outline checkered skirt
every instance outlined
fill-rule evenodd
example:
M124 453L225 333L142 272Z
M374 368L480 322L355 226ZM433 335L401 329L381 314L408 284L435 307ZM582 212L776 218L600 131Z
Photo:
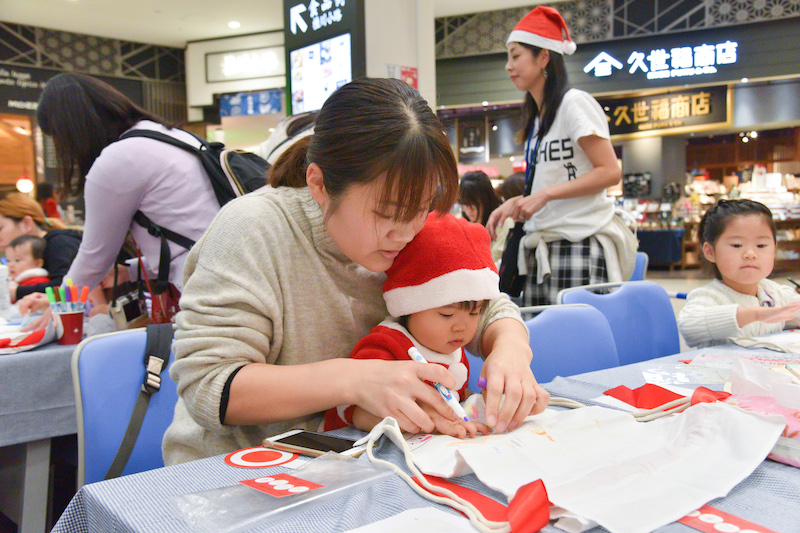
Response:
M584 240L577 242L562 240L547 243L551 270L551 275L541 284L536 284L537 274L537 263L535 259L535 249L526 250L526 257L528 268L528 273L522 299L524 306L547 305L557 304L557 295L560 290L576 286L599 283L604 283L608 281L605 258L602 247L593 235Z

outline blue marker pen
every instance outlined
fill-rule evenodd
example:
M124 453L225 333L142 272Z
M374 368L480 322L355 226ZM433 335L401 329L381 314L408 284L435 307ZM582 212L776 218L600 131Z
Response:
M446 387L436 382L435 387L455 413L459 417L465 421L469 421L465 411L451 391ZM423 363L428 363L416 347L411 347L408 351L409 356L414 360Z

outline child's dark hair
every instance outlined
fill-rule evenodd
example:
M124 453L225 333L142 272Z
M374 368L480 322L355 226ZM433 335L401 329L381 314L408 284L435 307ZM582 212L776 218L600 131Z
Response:
M770 209L762 203L747 199L724 200L719 201L706 212L701 221L698 228L698 240L701 248L706 242L713 246L733 218L741 216L761 216L770 228L775 242L777 231ZM711 264L716 278L721 279L721 275L716 265Z
M12 248L29 243L31 249L32 257L37 260L43 260L47 242L44 238L34 236L25 234L26 235L21 235L13 239L8 246Z
M491 300L481 300L479 301L466 301L460 302L453 304L459 308L459 309L464 310L471 312L477 311L482 314L486 309ZM408 314L399 318L398 321L403 327L408 328Z

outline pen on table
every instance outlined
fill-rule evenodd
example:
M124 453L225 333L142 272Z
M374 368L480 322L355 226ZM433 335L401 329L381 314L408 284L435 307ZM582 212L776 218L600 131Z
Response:
M440 393L447 403L456 414L459 417L465 421L469 421L465 411L453 394L448 388L439 383L435 383L434 386ZM416 347L412 347L408 349L409 356L414 360L423 363L428 363Z
M791 278L787 278L787 280L795 286L795 287L800 288L800 283L799 283Z

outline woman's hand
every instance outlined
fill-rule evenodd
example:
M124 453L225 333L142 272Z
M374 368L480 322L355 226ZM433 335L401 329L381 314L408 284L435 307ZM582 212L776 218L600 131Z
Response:
M515 221L526 221L539 211L544 208L551 199L547 189L546 188L521 198L512 211L511 216Z
M51 309L49 305L49 301L46 295L42 293L31 293L18 301L18 308L21 315L24 316L29 313L38 312L44 313L41 317L34 320L26 326L20 329L23 331L34 331L45 328L52 315Z
M8 282L9 284L9 295L10 301L11 303L15 303L17 299L17 294L18 282L17 284L14 280Z
M487 221L486 227L493 241L497 236L497 228L503 224L507 218L511 216L516 208L518 202L524 198L523 196L517 196L509 199L504 202L491 213Z
M458 418L436 389L426 382L439 383L450 388L456 385L455 377L442 365L422 363L411 361L359 360L359 378L356 383L356 398L354 404L382 419L389 415L396 419L402 430L412 433L431 433L446 421L455 422ZM443 419L437 424L420 404L426 404Z
M484 395L486 407L486 416L487 424L499 432L515 429L530 415L542 412L547 406L550 394L537 383L530 368L532 353L528 343L524 325L513 319L499 319L491 325L484 335L484 348L491 345L491 351L486 358L481 374L487 379L487 386ZM500 403L502 395L506 395L501 408Z

